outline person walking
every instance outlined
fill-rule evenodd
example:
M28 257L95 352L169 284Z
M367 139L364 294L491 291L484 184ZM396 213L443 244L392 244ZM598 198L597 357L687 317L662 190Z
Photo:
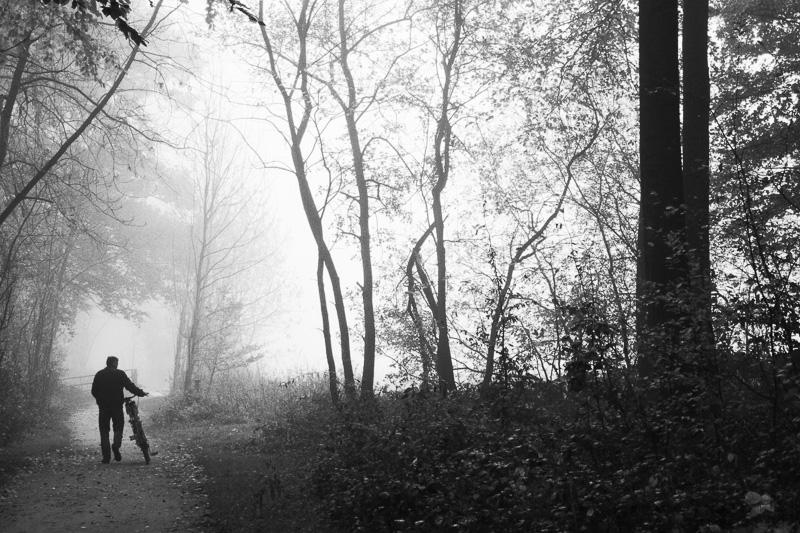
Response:
M119 361L116 356L109 356L106 361L106 367L97 372L93 380L91 392L99 408L99 426L101 441L102 463L106 464L110 462L111 452L113 450L115 462L121 460L120 450L124 425L123 405L124 401L124 393L122 389L126 389L136 396L143 397L149 395L134 384L123 370L117 369ZM109 440L109 432L111 428L113 422L113 445Z

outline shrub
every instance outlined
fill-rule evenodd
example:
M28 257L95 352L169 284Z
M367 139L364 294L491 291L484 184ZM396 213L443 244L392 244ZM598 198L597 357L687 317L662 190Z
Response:
M378 400L378 410L343 409L315 469L312 482L331 519L346 531L461 531L465 532L564 531L776 531L799 520L800 480L792 454L796 452L796 438L773 448L765 442L742 443L740 454L728 451L720 432L747 434L745 424L715 429L713 421L687 415L669 402L639 411L637 417L620 415L612 409L603 412L602 423L591 401L560 402L557 410L544 405L526 420L517 419L513 424L499 416L491 404L481 404L471 393L457 394L447 400L413 393L402 397L389 395ZM590 400L601 392L588 388L582 392Z
M208 397L190 394L170 395L151 416L152 423L157 426L166 426L178 424L196 423L234 422L238 420L236 414L228 411Z

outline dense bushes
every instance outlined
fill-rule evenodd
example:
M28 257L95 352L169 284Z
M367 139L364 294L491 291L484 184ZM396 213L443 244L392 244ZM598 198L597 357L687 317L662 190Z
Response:
M50 386L45 396L32 396L29 391L24 385L20 374L12 371L8 368L0 369L0 447L4 447L18 440L26 434L52 417L55 406L64 406L70 411L83 407L92 399L85 392L62 384L54 380L55 384Z
M373 400L331 407L324 379L289 382L239 380L238 385L201 396L172 398L155 416L162 422L247 420L253 431L247 445L275 462L276 453L287 449L306 458L303 466L313 472L308 480L321 508L337 528L347 532L456 531L462 532L571 531L736 531L741 533L797 531L800 518L799 410L788 401L778 408L762 390L751 390L746 380L724 378L723 405L713 407L698 379L677 372L665 373L646 383L618 368L613 374L590 365L580 391L570 390L569 379L553 383L515 381L511 389L500 386L481 395L477 390L465 389L446 397L414 390L379 395ZM288 462L279 474L287 477ZM258 487L248 487L244 493L252 494Z
M210 389L171 394L152 416L151 420L158 425L167 425L202 422L207 423L235 423L249 421L254 421L258 424L272 424L281 419L282 426L290 425L289 421L309 410L305 405L305 401L323 398L328 394L326 377L319 373L308 373L289 379L278 379L256 375L245 372L231 372L218 378Z
M503 402L517 401L511 412L527 414L510 421L498 415L498 402L479 402L472 393L462 393L445 400L413 393L400 397L383 397L369 410L345 410L316 468L313 483L332 519L346 531L742 531L789 531L800 522L800 478L798 474L796 433L774 441L747 438L756 425L743 425L741 405L715 422L697 418L667 401L625 417L609 409L600 421L596 407L600 392L595 389L582 396L564 394L550 405L531 406L524 395L505 395ZM726 428L720 421L731 418Z
M465 408L472 403L467 394L446 400L410 395L402 399L384 399L388 411L399 407L399 412L367 421L353 412L344 414L326 454L316 469L314 483L332 518L346 529L365 531L424 530L429 531L448 529L491 531L513 530L524 524L527 517L514 512L523 502L529 489L525 481L542 460L537 448L540 444L536 438L522 432L499 432L477 410Z
M210 398L198 395L186 394L171 395L151 416L153 424L165 426L177 424L204 422L233 422L241 420L241 414L227 410L217 402Z

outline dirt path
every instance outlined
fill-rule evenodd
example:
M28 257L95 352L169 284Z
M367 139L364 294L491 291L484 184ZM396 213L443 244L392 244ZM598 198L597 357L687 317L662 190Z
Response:
M96 406L75 412L69 420L72 431L68 445L42 457L33 458L33 465L19 473L6 490L0 492L0 528L5 533L62 532L85 531L130 533L137 532L207 532L205 497L202 493L199 470L191 464L191 457L182 449L159 440L159 434L148 434L152 445L159 453L147 466L138 448L128 438L131 430L126 426L122 449L122 462L101 465L96 424ZM146 411L146 400L142 400L142 410Z

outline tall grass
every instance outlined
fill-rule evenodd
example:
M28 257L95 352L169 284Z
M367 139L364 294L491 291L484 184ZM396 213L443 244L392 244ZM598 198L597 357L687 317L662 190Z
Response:
M224 374L218 377L210 389L187 392L170 396L152 417L152 422L157 425L169 425L184 423L241 423L270 424L308 414L309 406L329 407L330 401L327 376L323 373L313 372L296 373L278 377L261 375L253 372L239 371Z
M326 374L300 372L279 377L237 371L218 378L210 389L169 396L153 413L149 422L160 429L159 433L163 439L185 444L197 466L202 468L205 480L203 489L208 497L212 523L221 531L254 532L265 533L289 531L323 533L328 530L315 498L310 496L309 478L321 443L325 442L335 419Z

